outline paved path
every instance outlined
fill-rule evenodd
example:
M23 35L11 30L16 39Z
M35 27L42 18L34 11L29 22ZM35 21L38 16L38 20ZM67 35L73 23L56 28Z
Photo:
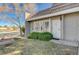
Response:
M21 51L17 51L19 50L15 51L5 54L6 55L15 55L21 53Z

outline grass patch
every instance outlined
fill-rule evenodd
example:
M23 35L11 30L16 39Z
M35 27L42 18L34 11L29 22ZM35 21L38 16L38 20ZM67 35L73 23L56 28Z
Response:
M49 41L45 41L35 40L28 39L26 42L25 48L26 47L24 50L23 54L26 55L68 55L77 54L76 50L78 50L74 47L72 47L61 45L59 45Z
M12 44L8 46L0 46L0 55L76 55L77 53L77 48L75 47L66 46L53 43L54 42L46 41L34 40L28 39L26 40L18 38L19 39L15 39L15 42Z

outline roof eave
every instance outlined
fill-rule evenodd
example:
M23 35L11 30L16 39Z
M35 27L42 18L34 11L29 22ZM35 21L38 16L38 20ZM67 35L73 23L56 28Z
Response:
M78 12L79 11L79 7L74 7L76 8L73 8L61 11L54 13L49 14L36 17L29 19L26 21L31 21L40 19L45 18L56 16L60 15L65 14L76 12Z

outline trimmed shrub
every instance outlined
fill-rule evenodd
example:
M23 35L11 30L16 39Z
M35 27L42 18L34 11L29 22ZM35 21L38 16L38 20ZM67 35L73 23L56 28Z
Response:
M29 34L28 38L31 39L38 39L39 33L40 32L33 32Z
M40 40L48 41L52 39L53 37L53 35L49 32L42 32L40 38Z
M53 37L53 35L49 32L33 32L29 34L28 38L31 39L36 39L40 40L47 41L51 40Z

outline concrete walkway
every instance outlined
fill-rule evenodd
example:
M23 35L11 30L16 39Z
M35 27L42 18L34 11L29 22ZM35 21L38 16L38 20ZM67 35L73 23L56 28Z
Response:
M0 41L0 45L4 45L13 43L15 41L12 39L8 40L6 40Z
M53 40L52 38L51 42L53 42L59 44L71 46L78 47L78 41L73 41L61 40Z

